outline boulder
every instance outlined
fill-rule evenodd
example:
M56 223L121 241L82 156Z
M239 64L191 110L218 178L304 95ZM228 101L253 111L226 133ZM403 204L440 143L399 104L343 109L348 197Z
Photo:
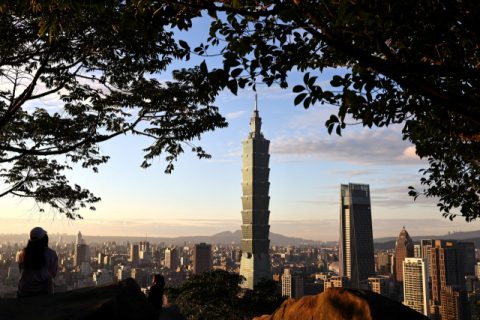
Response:
M396 301L367 290L358 290L347 288L329 288L324 292L315 296L308 296L301 299L289 299L282 304L272 315L266 315L259 317L253 319L255 320L398 320L402 319L417 320L428 320L429 318L408 307Z
M9 299L5 298L0 300L0 319L5 320L63 320L67 319L72 320L128 320L159 320L159 312L148 300L134 279L130 278L115 284L111 284L95 287L88 287L62 293L57 293L50 295L37 296L19 299Z

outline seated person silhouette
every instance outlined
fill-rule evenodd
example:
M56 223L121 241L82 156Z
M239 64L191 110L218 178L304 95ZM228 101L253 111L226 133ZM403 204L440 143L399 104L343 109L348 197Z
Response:
M163 303L163 297L165 284L165 280L163 276L159 274L155 274L153 279L154 285L151 286L148 296L148 300L160 311L161 311Z
M19 256L18 264L21 275L18 284L17 298L21 298L39 295L53 294L54 290L54 284L53 280L57 273L58 265L58 258L56 252L48 247L48 243L49 239L45 230L39 227L31 229L30 238L26 247L21 252Z

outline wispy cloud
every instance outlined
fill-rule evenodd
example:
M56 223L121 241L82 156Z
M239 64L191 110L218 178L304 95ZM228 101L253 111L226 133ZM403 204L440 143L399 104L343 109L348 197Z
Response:
M276 161L310 160L323 161L331 161L349 163L363 165L378 165L383 166L398 165L402 166L413 165L420 165L422 162L419 157L415 155L414 148L409 142L403 140L399 133L390 131L387 129L370 130L364 129L358 132L346 132L343 137L323 135L312 133L301 135L292 136L286 135L273 139L271 145L271 154L280 157ZM361 172L352 172L352 176L361 175ZM365 170L364 174L368 174Z
M362 170L336 170L327 172L327 174L332 175L342 175L346 177L355 177L360 176L373 174L377 172L377 170L371 169L364 169Z
M243 110L241 111L239 111L231 113L226 114L225 117L228 119L234 119L240 117L248 111Z

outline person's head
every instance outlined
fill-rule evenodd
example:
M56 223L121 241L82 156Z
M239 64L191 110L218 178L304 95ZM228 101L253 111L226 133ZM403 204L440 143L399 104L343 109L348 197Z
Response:
M158 274L155 274L153 279L155 284L165 285L164 284L164 279L162 275Z
M45 249L48 245L49 239L46 231L40 227L36 227L31 230L30 234L30 238L27 244L27 248L24 248L25 253L24 260L24 265L26 269L38 270L46 265L45 254L44 255Z

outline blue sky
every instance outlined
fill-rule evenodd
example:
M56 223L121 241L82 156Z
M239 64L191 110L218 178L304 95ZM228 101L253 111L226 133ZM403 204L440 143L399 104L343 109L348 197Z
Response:
M325 241L338 240L339 218L339 184L348 182L367 183L371 188L374 237L397 236L404 224L411 235L440 235L455 230L469 231L478 229L475 222L469 224L457 217L453 222L443 218L436 207L436 199L419 199L415 202L407 194L409 185L417 186L421 176L417 170L427 167L428 163L418 158L412 145L402 140L401 126L378 129L364 128L360 125L347 127L342 137L328 135L324 123L336 110L335 106L316 105L307 110L294 104L293 86L302 81L303 73L293 72L289 79L289 88L285 90L275 87L257 86L259 111L263 124L262 130L266 138L271 140L270 177L270 223L272 232L308 239ZM250 132L249 122L254 106L254 93L251 89L239 90L237 97L225 90L218 98L216 104L229 123L229 127L202 135L202 140L194 142L213 156L212 160L200 160L188 151L180 157L171 176L163 173L166 163L161 159L155 160L153 167L141 169L142 149L149 145L149 139L133 136L122 136L102 144L103 153L111 156L111 160L100 168L99 175L78 166L68 175L71 181L89 189L102 199L95 211L85 210L81 212L85 219L72 222L48 213L41 215L35 211L33 203L13 198L0 198L1 218L0 233L23 233L38 225L52 232L73 234L81 230L84 235L141 235L158 236L209 235L227 230L234 231L241 228L241 142ZM205 41L205 31L211 21L209 17L194 22L194 29L189 32L176 32L176 38L195 44ZM327 89L332 76L346 71L332 69L322 72L312 72L310 76L318 76L317 84ZM176 61L167 72L155 76L161 80L171 80L171 70L195 65L204 59L194 59L188 62ZM59 104L51 100L41 102L58 111ZM211 58L206 61L210 68L219 64L218 60Z

